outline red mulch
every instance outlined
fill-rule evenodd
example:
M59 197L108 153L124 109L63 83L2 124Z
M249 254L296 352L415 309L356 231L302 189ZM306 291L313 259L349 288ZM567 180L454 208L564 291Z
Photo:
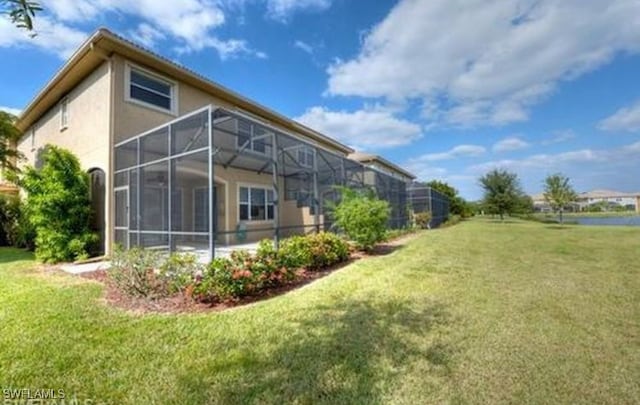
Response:
M78 276L102 283L105 287L104 299L108 305L136 313L194 313L214 311L219 311L256 302L287 293L328 275L362 258L380 256L389 254L401 247L410 239L416 236L411 234L399 237L386 243L377 245L372 252L353 252L349 260L319 271L313 271L301 270L296 280L290 283L273 288L261 290L253 294L238 299L208 303L198 302L188 297L179 295L151 300L150 299L131 297L118 290L109 279L105 270L83 273Z

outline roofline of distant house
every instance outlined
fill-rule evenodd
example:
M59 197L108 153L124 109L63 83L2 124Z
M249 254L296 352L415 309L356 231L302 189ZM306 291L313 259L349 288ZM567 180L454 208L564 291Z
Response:
M351 153L350 158L362 163L378 162L390 169L399 173L407 177L412 180L416 179L415 175L392 162L378 155L369 154L360 152L356 152L352 154Z
M15 125L20 131L24 132L57 102L59 98L46 97L53 90L57 88L59 93L65 93L69 91L90 72L86 72L75 80L64 83L64 79L78 67L81 62L94 52L100 57L109 56L113 53L124 54L125 57L137 57L153 63L151 67L163 73L171 73L178 78L203 91L230 103L238 106L271 122L277 123L290 130L299 132L321 143L329 145L346 154L353 153L353 149L325 135L245 97L191 70L153 52L104 28L100 28L82 44L44 87L37 94L22 112Z

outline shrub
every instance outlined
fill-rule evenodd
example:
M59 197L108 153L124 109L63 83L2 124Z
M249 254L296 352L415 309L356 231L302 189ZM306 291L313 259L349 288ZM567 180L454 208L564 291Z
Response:
M325 232L307 235L306 238L308 241L311 259L307 266L308 269L315 270L325 268L344 261L349 258L349 246L343 239L333 233Z
M309 238L307 236L297 235L285 239L280 242L277 258L280 265L289 269L305 268L310 266L313 260L311 247Z
M161 258L158 252L137 247L132 248L128 250L123 250L118 247L112 255L111 262L111 267L108 274L110 278L118 289L128 295L141 297L154 298L165 295L165 290L163 281L159 278L160 270Z
M359 249L370 250L375 244L384 240L386 232L386 227L389 217L389 205L387 201L380 200L371 193L366 194L343 188L340 202L335 209L335 213L336 222L349 238L354 241Z
M431 212L421 212L423 213L418 213L414 214L414 221L417 227L421 229L429 229L430 227L430 222L432 218L432 216Z
M461 216L459 215L449 215L448 219L442 224L442 227L451 226L458 224L461 220Z
M186 293L190 295L197 278L201 276L204 266L198 263L196 255L178 253L167 255L161 252L135 247L128 250L116 249L111 258L111 268L108 275L118 289L127 295L152 299L164 297L179 293Z
M19 180L19 184L27 191L26 212L29 221L36 231L35 246L36 259L46 262L55 262L75 260L87 257L88 248L98 240L98 236L90 231L91 210L89 196L89 176L81 169L78 159L70 152L63 149L48 145L41 154L42 166L39 170L29 166Z

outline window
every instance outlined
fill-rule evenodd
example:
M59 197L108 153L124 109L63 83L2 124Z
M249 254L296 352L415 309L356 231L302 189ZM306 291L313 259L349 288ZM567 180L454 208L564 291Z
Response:
M30 136L31 150L32 152L35 151L35 128L32 127L30 131Z
M273 200L274 196L273 190L259 187L239 187L239 219L247 221L273 220L274 216L274 204Z
M137 102L149 107L173 113L175 110L175 102L174 98L175 90L175 83L165 80L136 68L127 65L127 100Z
M313 149L310 147L303 147L303 148L297 150L297 156L298 162L301 166L305 167L312 168L314 164L314 156Z
M237 136L236 140L238 149L244 148L242 149L262 154L267 154L267 141L271 134L261 128L255 126L246 121L238 120L237 123Z
M63 130L67 128L68 126L69 113L68 110L68 98L64 98L61 102L60 107L60 129Z

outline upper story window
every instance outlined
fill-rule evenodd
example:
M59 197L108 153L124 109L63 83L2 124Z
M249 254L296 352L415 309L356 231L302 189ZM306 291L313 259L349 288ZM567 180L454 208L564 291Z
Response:
M154 109L158 109L165 112L174 113L176 109L175 90L176 84L166 79L161 78L144 70L131 66L127 65L126 74L126 100L133 101Z
M67 128L68 127L69 115L69 110L68 106L69 102L68 98L65 97L61 102L60 105L60 129L62 130Z
M311 168L314 166L314 153L312 147L304 147L298 149L297 154L297 159L299 164L304 167Z
M271 150L268 150L271 133L269 133L265 130L246 121L242 120L237 120L237 136L236 140L238 149L240 149L266 155Z

